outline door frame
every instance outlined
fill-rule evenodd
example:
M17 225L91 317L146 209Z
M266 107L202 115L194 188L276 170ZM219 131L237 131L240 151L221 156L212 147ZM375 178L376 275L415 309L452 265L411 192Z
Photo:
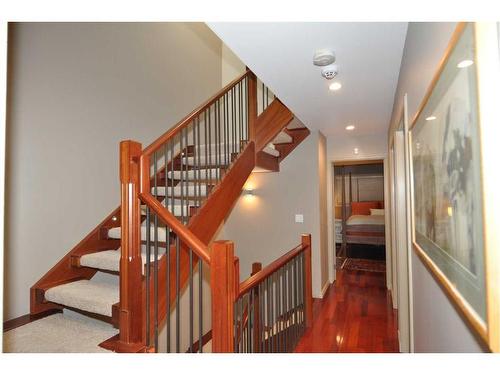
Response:
M411 197L412 191L410 169L411 165L409 143L407 100L406 93L404 97L402 114L395 130L390 134L389 149L391 172L390 179L391 193L390 206L391 228L391 236L393 252L391 269L397 274L393 276L393 306L398 309L398 328L400 352L413 352L413 299L411 245Z
M353 165L368 164L376 162L380 162L383 164L384 182L384 204L387 204L390 194L389 190L388 161L388 155L372 155L374 156L365 157L358 159L347 158L330 160L330 167L329 165L331 177L328 182L331 184L328 195L329 214L331 218L329 226L330 238L332 238L330 249L329 259L333 259L332 266L333 269L332 274L334 279L329 282L333 282L336 278L336 272L335 268L336 264L336 252L335 229L335 192L334 188L335 184L335 178L334 167L340 165ZM391 285L388 280L392 277L389 267L387 265L390 264L391 242L388 237L390 221L389 215L385 215L385 243L386 261L386 281L387 289L391 291Z

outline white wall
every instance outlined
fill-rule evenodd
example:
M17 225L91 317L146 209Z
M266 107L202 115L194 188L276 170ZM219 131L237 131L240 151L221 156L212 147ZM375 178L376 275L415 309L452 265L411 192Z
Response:
M6 206L5 290L4 320L29 313L29 288L113 209L119 205L118 145L121 139L134 139L147 145L221 88L221 41L203 24L187 23L25 23L10 25L9 44Z
M419 352L478 352L483 350L460 315L416 254L412 252L413 311L414 315L414 351ZM392 116L390 134L397 126L403 107L404 94L408 92L408 118L412 120L430 84L455 28L456 23L409 23L406 42Z
M322 263L328 256L322 251L326 247L321 242L321 226L319 208L320 202L320 182L319 159L321 134L315 130L280 164L280 171L276 173L253 173L249 178L246 186L254 189L254 197L241 196L235 205L224 226L224 234L226 239L234 241L236 254L240 260L240 275L242 280L250 276L252 262L260 262L265 266L300 243L302 233L308 233L312 234L312 252L313 296L319 299L328 276L322 274ZM304 223L295 223L295 214L304 214Z

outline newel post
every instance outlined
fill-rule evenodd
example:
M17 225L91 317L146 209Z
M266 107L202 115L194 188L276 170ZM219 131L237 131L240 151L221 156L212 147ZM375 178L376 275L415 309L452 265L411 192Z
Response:
M234 252L234 244L230 241L216 241L213 245L210 259L211 279L212 315L212 351L216 353L226 353L233 352L234 328L233 324L234 314L234 303L236 296L236 279Z
M303 234L301 237L302 241L302 245L306 247L304 251L304 256L305 260L304 264L305 288L304 292L305 304L305 319L306 327L311 327L313 318L312 299L312 273L311 250L311 234Z
M120 142L120 171L121 193L121 247L120 270L120 311L119 315L120 341L123 345L141 344L144 340L142 326L144 315L142 303L142 269L140 228L141 224L140 202L139 198L140 168L139 161L142 151L142 147L140 143L128 140Z
M254 141L254 143L256 139L257 105L257 79L254 73L249 70L248 79L248 91L247 95L248 99L248 117L249 137L249 141Z

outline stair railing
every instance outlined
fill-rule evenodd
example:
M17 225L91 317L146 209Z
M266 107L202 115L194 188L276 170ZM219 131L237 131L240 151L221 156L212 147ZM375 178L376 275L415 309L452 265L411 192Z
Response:
M234 327L233 344L233 351L241 353L270 352L292 352L307 326L311 325L312 315L311 258L311 235L303 235L301 244L288 252L261 270L254 269L251 277L241 283L235 293L233 323Z
M214 270L208 245L191 232L187 226L191 218L201 207L213 188L219 183L238 156L253 140L252 132L257 115L256 78L252 71L247 71L143 150L138 142L122 141L120 148L122 196L121 215L122 240L120 268L120 334L118 347L128 350L138 347L152 348L157 352L159 345L158 339L161 326L165 325L167 338L166 351L182 352L186 344L191 352L196 337L200 344L204 333L203 328L204 264ZM181 313L181 293L186 281L188 282L188 314ZM188 315L187 343L182 333L181 320ZM194 286L195 272L198 279ZM198 350L202 351L202 345L198 345ZM172 310L176 316L171 317Z
M248 160L244 168L249 174L255 163L255 143L259 143L260 135L256 135L257 119L275 98L262 84L263 101L260 109L258 105L258 83L254 73L248 71L235 80L143 150L140 143L126 140L120 144L121 212L121 234L119 337L116 344L117 351L160 351L159 331L165 327L165 352L203 351L203 341L208 335L207 300L211 301L212 352L234 352L235 327L234 322L236 301L248 293L240 294L239 269L232 242L216 241L209 249L212 233L201 233L196 213L210 211L203 204L221 193L217 189L226 175L229 179L225 185L231 184L235 175L231 169L241 160ZM287 304L280 327L297 328L307 320L304 296L298 294L285 299ZM298 288L308 277L305 272L308 263L307 250L311 246L302 244L288 271L280 270ZM256 280L269 271L266 267L252 280ZM250 308L247 319L254 315ZM294 320L290 320L287 314L292 314ZM190 230L197 227L197 234ZM260 280L256 285L262 288ZM267 296L267 289L261 293Z

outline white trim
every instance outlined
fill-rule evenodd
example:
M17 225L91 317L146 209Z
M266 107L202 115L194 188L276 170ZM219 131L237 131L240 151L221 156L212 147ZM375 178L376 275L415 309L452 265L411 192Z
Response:
M321 291L321 298L324 298L324 296L328 288L331 284L332 283L326 282Z
M414 353L414 332L413 309L413 290L412 267L412 245L411 241L412 231L412 199L413 191L411 175L411 160L409 132L408 103L408 96L406 92L403 99L404 129L405 161L406 195L406 202L407 238L407 258L408 266L407 264L408 274L408 301L409 339L409 352Z
M2 21L0 28L0 43L2 50L0 53L0 114L1 121L0 128L0 157L1 162L0 163L0 209L1 213L0 218L0 273L0 301L4 301L4 274L3 276L4 268L4 236L5 198L4 192L5 180L5 165L6 157L5 150L6 113L7 73L7 38L8 22ZM0 315L1 321L4 321L3 316L3 307L0 311ZM3 340L0 344L0 352L3 352Z

